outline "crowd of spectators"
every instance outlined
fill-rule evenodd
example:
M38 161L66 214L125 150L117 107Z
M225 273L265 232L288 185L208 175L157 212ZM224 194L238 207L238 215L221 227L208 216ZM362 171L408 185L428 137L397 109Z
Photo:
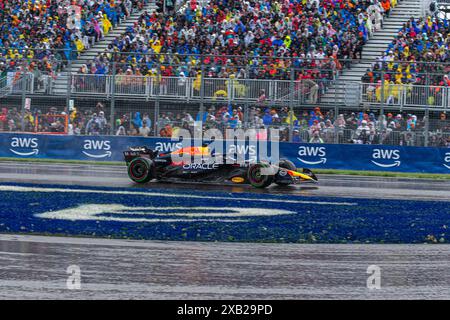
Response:
M37 109L25 110L23 122L26 132L66 133L72 135L110 135L171 137L181 128L189 130L193 136L195 121L201 121L203 130L218 129L226 135L226 129L252 128L265 129L275 128L280 129L280 141L289 141L292 129L292 142L319 143L345 143L401 145L423 145L427 124L429 129L429 146L450 147L450 121L446 113L435 114L426 124L426 116L403 112L398 113L392 112L378 115L376 111L359 112L347 111L335 115L333 110L322 110L319 106L312 110L296 110L293 114L287 107L279 108L252 106L246 112L242 107L229 105L211 106L203 112L161 112L155 124L149 112L118 113L114 120L114 125L112 129L106 105L98 101L94 108L89 108L82 111L73 106L67 113L65 108L50 107L46 113ZM22 115L17 108L1 108L0 119L0 131L16 132L22 131ZM261 139L268 138L263 135ZM40 120L36 123L38 116Z
M165 15L160 12L144 12L138 21L123 34L117 38L89 64L82 67L79 73L111 74L113 66L112 61L116 62L115 75L127 75L191 77L200 80L202 76L213 78L224 78L291 79L291 68L299 70L295 75L296 80L306 80L313 87L322 87L326 85L326 80L332 80L342 68L351 67L350 60L360 59L363 46L375 29L381 27L383 16L391 7L396 5L396 0L362 0L346 1L320 0L280 0L276 1L256 0L243 1L233 0L210 0L205 7L198 6L196 1L190 1L185 10L173 15ZM204 66L203 73L200 66Z
M1 108L0 117L0 131L13 132L27 132L42 133L67 134L67 119L65 112L58 112L56 107L50 107L48 111L43 113L39 110L24 109L24 114L15 107L11 108Z
M207 66L206 75L218 77L228 77L231 73L237 77L290 79L289 67L304 68L307 77L317 79L333 77L335 70L342 68L342 60L360 58L363 45L375 28L380 27L383 17L398 0L361 0L345 1L323 0L282 0L276 1L254 0L248 1L226 0L212 0L202 7L194 0L188 0L184 10L171 14L164 14L161 10L151 13L145 12L134 25L128 28L126 32L109 44L108 48L87 67L88 73L107 73L111 71L112 52L122 52L114 56L121 65L116 72L125 74L129 68L133 74L155 74L155 67L161 65L166 67L159 72L176 75L197 76L201 62ZM28 1L0 0L0 58L1 68L14 72L23 60L28 61L26 67L31 70L52 73L63 68L67 60L74 58L73 52L81 52L89 48L134 9L142 9L149 0L32 0ZM174 1L167 1L167 7L173 8Z
M335 115L333 110L323 111L318 107L310 111L304 110L297 113L291 113L287 107L281 108L262 108L254 106L249 109L247 122L242 107L224 106L218 109L211 107L205 112L193 116L189 112L177 113L167 112L160 115L158 122L159 136L169 137L180 128L190 130L193 136L194 121L202 121L204 130L213 128L218 129L226 133L224 129L248 128L265 129L276 128L280 129L280 141L289 141L289 132L292 128L292 142L318 143L346 143L369 144L408 145L423 145L424 141L426 124L426 117L403 112L395 114L394 112L376 116L374 112L356 112L349 111ZM429 146L450 146L450 121L445 113L440 113L438 119L430 119L428 124L430 132L429 139Z
M350 60L360 59L363 46L375 29L381 28L383 17L398 0L283 0L274 1L258 0L243 1L233 0L211 0L201 7L196 0L187 0L183 10L166 15L160 9L152 13L144 12L136 23L110 43L104 52L100 53L93 61L80 67L79 74L111 74L114 60L116 66L117 82L128 84L136 80L126 77L133 75L154 77L161 84L161 77L170 76L195 78L194 89L199 90L201 77L272 79L296 80L302 83L302 91L311 96L310 103L317 103L330 81L334 79L342 68L351 67ZM26 71L33 73L40 87L44 87L47 75L54 77L76 54L88 49L133 10L142 9L149 0L55 0L13 1L0 0L0 72L4 77L7 72ZM173 9L175 1L167 1L167 8ZM76 86L84 85L77 82Z
M450 57L448 53L450 42L450 25L449 20L440 18L436 16L428 16L424 18L417 18L411 17L400 29L395 39L390 43L385 51L367 71L363 77L362 81L369 84L368 89L369 99L375 99L381 102L382 95L379 89L384 79L385 89L384 100L388 103L395 103L399 98L400 91L407 90L408 97L412 96L411 100L422 99L425 104L435 105L442 96L441 88L433 86L449 87L450 83L449 77L450 71ZM418 92L415 98L412 85L432 86Z
M10 0L0 0L0 72L4 76L4 72L28 71L34 73L37 78L42 74L55 75L55 73L63 69L69 59L74 59L80 53L89 48L97 41L103 38L109 30L136 9L142 9L148 0L102 0L98 1L88 0L32 0L28 1Z

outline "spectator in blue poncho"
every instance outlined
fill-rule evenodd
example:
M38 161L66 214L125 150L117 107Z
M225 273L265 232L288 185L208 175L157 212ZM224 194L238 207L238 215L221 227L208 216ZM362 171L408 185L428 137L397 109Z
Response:
M132 122L136 129L137 130L142 127L142 119L140 113L141 112L136 112L134 117L133 122Z
M298 129L294 129L296 130L293 130L292 141L294 143L303 143L303 141L300 136L299 130Z
M265 114L262 119L263 120L263 124L266 126L270 126L272 124L273 120L271 113L270 115L270 111L271 110L267 109L265 110Z

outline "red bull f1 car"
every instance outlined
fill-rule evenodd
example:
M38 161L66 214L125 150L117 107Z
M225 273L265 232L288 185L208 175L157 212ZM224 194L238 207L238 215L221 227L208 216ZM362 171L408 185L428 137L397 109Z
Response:
M306 182L318 182L317 178L310 170L304 169L300 173L291 161L283 159L276 164L271 164L263 161L259 162L247 160L240 164L235 161L231 161L224 154L222 163L214 162L209 149L206 145L202 147L193 147L185 148L166 154L161 154L157 151L152 150L146 147L134 147L124 152L124 155L127 166L128 175L132 181L141 184L149 182L153 180L171 182L191 182L214 183L249 184L257 188L264 188L269 186L274 183L283 186ZM191 161L173 161L173 159L178 159L184 155ZM193 159L197 155L202 157L200 162Z

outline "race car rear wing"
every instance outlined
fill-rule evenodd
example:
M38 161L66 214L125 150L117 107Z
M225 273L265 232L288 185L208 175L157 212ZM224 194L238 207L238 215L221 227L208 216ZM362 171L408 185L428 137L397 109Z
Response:
M124 151L124 157L127 164L131 162L133 159L141 157L141 158L145 158L152 159L156 158L158 154L158 151L154 151L144 146L145 147L130 147L130 149L126 151Z

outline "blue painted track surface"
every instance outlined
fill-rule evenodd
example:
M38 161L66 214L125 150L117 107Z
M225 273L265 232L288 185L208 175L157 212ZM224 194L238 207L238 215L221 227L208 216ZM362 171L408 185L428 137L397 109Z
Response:
M0 188L0 233L29 233L74 236L89 236L133 239L170 240L318 243L400 243L449 242L450 202L440 201L398 200L322 197L307 197L292 195L280 195L240 193L228 193L179 190L143 189L96 187L81 187L52 185L17 184L1 183Z

